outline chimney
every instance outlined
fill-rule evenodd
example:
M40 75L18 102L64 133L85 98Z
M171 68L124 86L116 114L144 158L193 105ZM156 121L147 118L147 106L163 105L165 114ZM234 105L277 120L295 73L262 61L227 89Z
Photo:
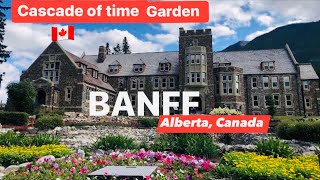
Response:
M98 62L99 63L103 63L106 58L106 48L103 46L99 46Z

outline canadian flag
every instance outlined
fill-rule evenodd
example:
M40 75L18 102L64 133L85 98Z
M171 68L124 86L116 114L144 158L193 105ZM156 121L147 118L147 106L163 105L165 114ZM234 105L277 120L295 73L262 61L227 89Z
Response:
M74 26L65 26L61 27L52 27L52 41L69 40L74 40Z

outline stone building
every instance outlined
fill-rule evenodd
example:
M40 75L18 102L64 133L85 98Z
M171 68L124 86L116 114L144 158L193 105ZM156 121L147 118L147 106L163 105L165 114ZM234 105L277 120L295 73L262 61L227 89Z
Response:
M137 105L137 91L144 91L150 100L152 98L152 91L160 91L160 102L162 102L162 91L200 91L200 97L191 99L199 103L199 107L195 110L199 113L205 113L216 107L227 107L237 109L247 114L267 114L266 96L272 95L277 109L277 115L320 115L319 79L311 64L298 64L288 45L284 45L283 49L229 52L214 52L212 45L212 33L210 29L188 30L180 28L179 45L179 51L173 52L154 52L127 54L108 54L105 46L100 46L96 55L85 55L77 56L64 49L57 43L52 42L33 64L22 74L21 79L27 79L32 81L37 90L37 103L43 105L58 108L62 108L66 111L88 111L88 100L90 91L105 91L110 95L109 104L113 106L118 91L128 91L132 104L135 109ZM171 109L172 113L181 113L181 109ZM180 101L180 108L182 101L178 98L172 98L171 101ZM146 114L150 114L147 107Z

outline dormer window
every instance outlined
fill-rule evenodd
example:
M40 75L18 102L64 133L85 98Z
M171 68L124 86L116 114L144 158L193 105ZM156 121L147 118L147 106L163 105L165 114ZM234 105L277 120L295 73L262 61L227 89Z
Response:
M133 67L133 71L137 73L139 73L143 72L143 64L134 64Z
M111 73L115 74L119 72L119 66L117 65L109 65L109 73Z
M108 78L107 75L103 74L102 76L102 80L105 82L108 82Z
M98 71L94 70L92 72L92 77L96 78L97 80L98 76Z
M262 62L261 65L262 70L269 70L273 71L275 68L275 62L273 61L268 61L266 62Z
M167 72L171 70L171 64L169 63L160 63L160 71L163 72Z

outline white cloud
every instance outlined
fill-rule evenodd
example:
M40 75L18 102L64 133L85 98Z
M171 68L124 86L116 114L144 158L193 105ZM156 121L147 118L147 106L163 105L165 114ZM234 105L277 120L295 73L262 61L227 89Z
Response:
M148 40L164 45L172 44L174 43L178 43L178 36L177 36L173 34L157 34L153 35L148 33L148 34L145 35Z
M17 68L17 67L9 63L2 63L4 64L0 64L0 73L6 72L5 73L5 75L3 77L3 81L1 82L0 93L0 101L3 103L5 103L7 99L7 92L6 88L7 86L10 82L14 82L19 81L20 77L20 73L21 74Z
M257 31L251 34L247 35L245 39L246 41L250 41L254 39L259 36L269 32L275 29L277 27L270 27L264 30L258 31Z
M236 31L233 30L226 26L221 25L217 25L215 26L211 26L207 27L212 29L212 33L214 38L217 38L225 36L231 36L236 34Z
M266 15L260 15L262 16L258 16L257 21L261 24L266 26L270 26L273 22L274 19L270 16Z

